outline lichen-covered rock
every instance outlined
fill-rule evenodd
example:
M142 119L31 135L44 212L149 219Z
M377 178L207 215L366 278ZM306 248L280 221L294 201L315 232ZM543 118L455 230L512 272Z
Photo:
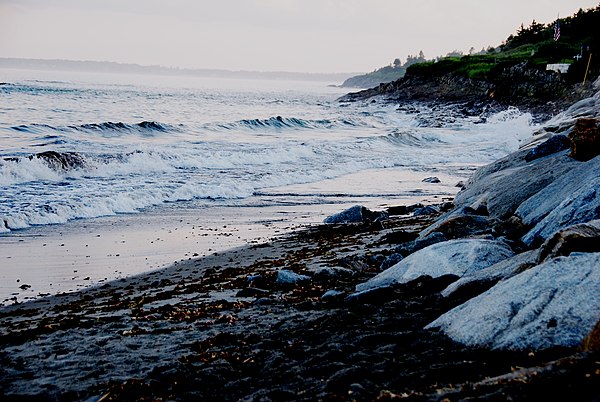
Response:
M594 220L589 222L573 225L557 232L553 235L542 245L539 256L539 263L556 257L569 255L570 253L579 251L584 252L600 252L600 220Z
M592 118L579 118L576 122L574 127L568 137L570 143L571 151L570 156L577 160L584 161L590 160L600 154L600 119Z
M529 269L520 274L499 283L484 293L451 310L425 327L428 329L439 328L453 340L467 345L500 349L545 349L557 346L575 347L579 345L600 319L600 253L575 253L568 257L560 257Z
M477 239L464 239L462 240L453 240L435 244L414 253L390 268L367 281L356 286L356 291L362 291L374 288L385 287L400 283L405 283L424 275L434 278L449 274L462 276L490 266L513 255L512 251L505 243L497 241Z

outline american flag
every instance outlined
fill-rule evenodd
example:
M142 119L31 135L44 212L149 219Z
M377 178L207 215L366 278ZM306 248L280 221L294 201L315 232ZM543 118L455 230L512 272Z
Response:
M554 41L558 41L558 40L560 37L560 25L559 20L558 18L555 24L554 31Z

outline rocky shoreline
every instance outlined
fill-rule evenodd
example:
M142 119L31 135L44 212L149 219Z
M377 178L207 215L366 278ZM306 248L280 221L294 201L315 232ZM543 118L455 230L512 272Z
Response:
M508 156L477 171L453 201L437 205L398 206L378 213L359 206L333 216L323 226L307 228L268 243L248 246L176 264L166 269L125 279L77 293L55 296L0 309L0 396L1 400L96 401L123 400L239 400L251 401L314 400L338 401L351 400L526 400L537 399L594 401L600 398L600 145L600 91L573 105L557 119L541 128L528 145Z
M503 71L499 76L489 80L466 77L455 73L449 73L434 77L408 74L399 80L380 84L371 88L347 94L339 99L343 102L368 101L375 99L401 104L401 108L409 108L416 102L427 104L437 108L450 104L459 105L466 115L479 115L486 112L496 112L510 106L532 113L536 121L543 122L564 110L577 101L593 96L595 92L595 85L590 82L584 84L569 84L560 73L543 71L529 66L524 62Z
M585 401L598 396L598 353L577 348L554 347L541 351L530 350L510 351L465 346L452 341L441 332L423 329L432 320L469 298L468 293L446 299L439 293L457 278L449 274L439 278L424 277L349 300L355 286L379 272L383 257L433 223L440 213L419 216L391 215L384 221L334 225L307 229L273 243L252 246L173 266L168 270L129 279L86 291L14 306L1 310L0 394L4 400L370 400L379 399L438 400L471 397L490 400L579 395Z

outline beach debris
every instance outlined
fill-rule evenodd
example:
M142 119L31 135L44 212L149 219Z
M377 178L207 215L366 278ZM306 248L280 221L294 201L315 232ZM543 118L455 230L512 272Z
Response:
M247 288L241 289L241 290L237 292L236 297L256 297L256 298L268 296L270 291L257 288L249 287Z

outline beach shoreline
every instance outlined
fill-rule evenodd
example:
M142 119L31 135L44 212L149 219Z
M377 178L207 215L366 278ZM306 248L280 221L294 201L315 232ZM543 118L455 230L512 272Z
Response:
M167 204L136 213L70 221L64 224L39 226L0 235L0 261L5 261L0 272L0 306L65 292L72 292L144 272L165 268L174 263L242 246L265 242L302 227L320 224L325 217L359 203L377 211L393 205L422 202L426 204L439 202L444 198L450 198L459 190L455 184L465 179L473 167L457 165L449 172L441 172L434 169L427 171L415 171L404 168L372 170L322 182L266 189L262 194L241 200L208 202L204 200ZM440 178L440 183L428 183L421 180L434 175Z
M358 284L378 273L381 260L374 258L407 238L414 237L440 214L419 216L393 216L382 222L341 225L320 225L297 230L278 239L216 253L201 258L178 262L164 269L122 279L93 288L2 308L0 395L8 400L154 400L175 398L179 400L351 400L394 399L403 395L411 400L431 400L427 395L444 386L457 393L456 384L472 384L514 372L515 366L541 368L558 361L576 368L562 376L551 370L530 380L536 384L554 383L546 391L533 387L522 391L518 384L531 376L526 370L485 389L517 395L543 395L566 384L581 386L582 395L593 391L593 381L580 374L593 367L594 357L558 347L538 353L481 350L454 343L440 333L422 329L429 322L461 301L443 299L437 293L455 278L421 278L405 286L388 289L356 304L344 300ZM280 277L282 271L290 272L287 280Z

